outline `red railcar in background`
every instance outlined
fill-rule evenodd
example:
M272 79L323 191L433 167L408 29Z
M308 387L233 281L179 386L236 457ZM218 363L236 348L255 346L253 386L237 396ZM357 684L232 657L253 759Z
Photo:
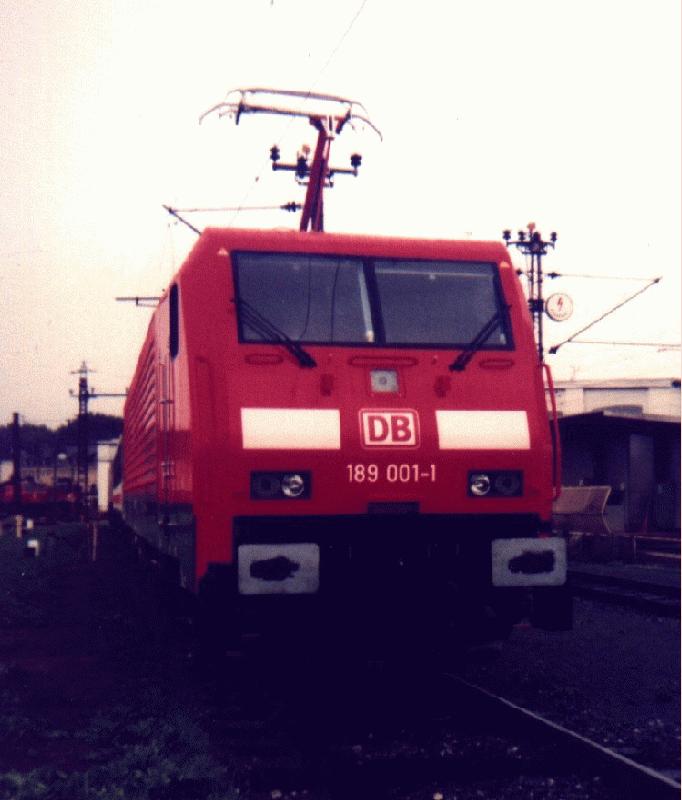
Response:
M47 485L24 479L21 485L21 512L30 516L72 515L76 513L80 497L80 490L69 482L58 482L56 486ZM15 489L13 481L8 481L0 485L0 513L10 514L16 510Z

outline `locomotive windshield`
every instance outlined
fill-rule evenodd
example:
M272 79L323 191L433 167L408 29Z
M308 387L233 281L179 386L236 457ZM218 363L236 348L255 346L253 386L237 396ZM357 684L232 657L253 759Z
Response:
M494 315L499 314L499 324L492 329L483 346L487 348L505 348L511 345L495 264L479 262L431 261L403 259L369 259L301 254L239 253L234 255L238 304L253 309L274 328L294 342L314 344L457 347L471 342ZM262 325L254 325L252 316L240 310L240 340L248 342L278 340L270 337Z

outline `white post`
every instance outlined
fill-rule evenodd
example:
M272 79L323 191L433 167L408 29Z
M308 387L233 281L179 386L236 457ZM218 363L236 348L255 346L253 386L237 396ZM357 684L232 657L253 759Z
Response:
M93 521L91 531L92 529L92 560L94 563L97 559L98 539L98 533L99 525L97 521Z
M112 494L113 483L112 474L113 463L118 447L118 441L113 442L99 442L97 448L97 459L98 457L97 469L98 510L100 514L106 514L109 510Z

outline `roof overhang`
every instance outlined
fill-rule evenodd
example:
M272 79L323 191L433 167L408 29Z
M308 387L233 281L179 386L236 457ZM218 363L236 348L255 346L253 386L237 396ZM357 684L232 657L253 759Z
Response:
M664 415L627 413L605 409L581 414L559 416L559 423L561 427L570 426L589 426L600 425L638 428L675 427L679 428L681 421L679 417Z

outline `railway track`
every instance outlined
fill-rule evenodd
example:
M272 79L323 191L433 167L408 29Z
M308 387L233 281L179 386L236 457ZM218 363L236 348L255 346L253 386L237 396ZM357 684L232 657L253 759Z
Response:
M472 684L455 675L448 675L455 685L459 685L483 704L488 704L495 713L507 718L518 730L525 729L555 742L564 754L568 755L568 762L580 762L583 769L593 770L594 774L623 793L622 797L675 798L680 797L679 766L667 771L676 773L677 780L669 775L653 769L546 718L539 714L514 703L481 687Z
M112 710L104 703L97 714L108 723L97 742L130 758L152 736L147 755L157 746L159 764L175 763L178 732L199 742L203 767L193 774L179 767L171 772L173 784L159 777L151 797L163 800L208 796L207 787L230 783L247 800L355 800L423 800L440 796L445 800L554 800L648 798L679 796L675 780L595 743L452 674L443 674L434 662L398 668L393 661L360 662L350 645L326 652L323 640L313 642L318 656L309 658L284 631L279 642L251 646L251 650L227 660L211 678L202 673L191 654L194 628L176 617L183 610L172 604L152 578L143 582L130 545L104 531L95 563L85 533L62 531L37 560L25 561L15 537L2 539L7 550L13 550L16 579L30 568L36 572L33 583L20 582L24 592L37 592L38 611L45 601L38 579L42 570L68 568L58 595L67 606L54 618L54 630L4 631L15 661L28 670L36 659L28 644L47 657L55 650L46 685L54 686L56 662L64 698L83 697L77 709L86 721L100 702L101 681L113 688L131 685ZM88 604L97 596L97 622L104 627L99 649L91 647ZM40 763L55 758L51 737L35 738L35 725L30 728ZM94 769L103 785L117 785L122 778L105 760ZM63 652L66 633L74 643L73 661L64 662ZM160 698L142 696L139 686L156 687ZM73 736L73 753L80 757L83 737ZM52 727L63 724L58 703ZM300 631L300 638L311 643L310 631ZM667 765L667 755L649 763ZM106 730L120 730L114 742ZM50 732L49 718L39 724ZM671 776L679 765L670 763ZM69 718L75 706L69 701Z
M569 570L571 585L575 595L614 604L633 608L660 616L680 618L680 590L678 586L661 584L649 581L585 571L578 568Z
M259 698L260 708L241 708L237 716L218 701L210 735L213 742L248 766L243 785L252 799L307 797L316 800L436 798L464 800L546 798L612 800L679 797L680 787L677 781L475 685L454 674L431 671L391 671L379 665L359 680L347 680L349 673L343 671L345 686L325 672L299 674L280 697L267 696L251 685L245 695ZM250 681L255 679L254 669L246 668Z

